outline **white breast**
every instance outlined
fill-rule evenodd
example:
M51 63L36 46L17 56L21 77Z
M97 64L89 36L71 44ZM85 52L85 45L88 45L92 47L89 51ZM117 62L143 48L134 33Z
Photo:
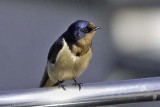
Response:
M69 48L65 40L63 38L63 44L64 44L62 49L60 51L56 59L56 63L54 64L50 64L52 63L48 62L48 71L49 77L52 81L59 80L59 81L64 80L69 80L77 77L80 76L87 67L90 60L92 56L92 52L91 49L87 52L88 53L83 55L83 56L78 57L73 54Z

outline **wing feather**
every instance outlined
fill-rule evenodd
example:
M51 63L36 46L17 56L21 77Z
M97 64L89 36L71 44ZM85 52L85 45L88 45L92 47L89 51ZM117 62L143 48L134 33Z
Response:
M56 63L56 59L59 52L62 48L63 47L63 43L64 33L62 36L57 39L59 40L56 40L56 41L52 46L49 51L48 55L48 59L49 63L51 63L55 64ZM46 66L45 71L42 78L40 85L40 87L43 87L47 84L51 84L52 81L49 79L47 67ZM51 86L54 85L53 83ZM49 82L51 83L48 83Z

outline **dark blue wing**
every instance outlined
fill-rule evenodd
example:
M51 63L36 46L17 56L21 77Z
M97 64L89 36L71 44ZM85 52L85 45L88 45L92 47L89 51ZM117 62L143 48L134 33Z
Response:
M49 51L48 56L48 61L51 63L55 64L56 62L55 63L56 59L56 58L60 50L62 49L63 45L63 39L65 35L65 32L63 35L58 38L58 40L56 40L56 41L52 46ZM47 66L46 68L42 78L40 85L40 87L44 87L46 83L49 79L49 78L47 70Z
M48 54L48 61L54 64L56 60L56 58L60 50L62 49L63 45L63 36L61 36L52 46L50 49L49 53Z

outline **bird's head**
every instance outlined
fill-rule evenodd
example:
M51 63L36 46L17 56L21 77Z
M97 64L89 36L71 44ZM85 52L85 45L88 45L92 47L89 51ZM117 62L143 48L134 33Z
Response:
M70 25L67 31L68 36L67 34L68 41L69 40L73 42L78 43L80 44L78 45L83 45L87 44L92 41L92 38L96 31L97 30L101 28L97 26L91 22L83 20L79 20Z

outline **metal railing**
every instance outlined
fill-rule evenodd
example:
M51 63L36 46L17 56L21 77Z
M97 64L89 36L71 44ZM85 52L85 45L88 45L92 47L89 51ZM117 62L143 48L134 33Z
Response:
M105 105L118 104L127 103L138 102L151 101L155 101L160 100L160 77L157 77L153 78L136 79L132 80L125 80L116 82L102 83L96 83L84 84L81 90L79 91L78 87L72 86L67 86L65 91L61 88L56 87L48 88L40 88L30 89L18 90L12 91L0 92L0 106L10 106L14 107L21 106L54 106L58 107L62 106L69 107L74 106L72 107L79 106L88 106Z

